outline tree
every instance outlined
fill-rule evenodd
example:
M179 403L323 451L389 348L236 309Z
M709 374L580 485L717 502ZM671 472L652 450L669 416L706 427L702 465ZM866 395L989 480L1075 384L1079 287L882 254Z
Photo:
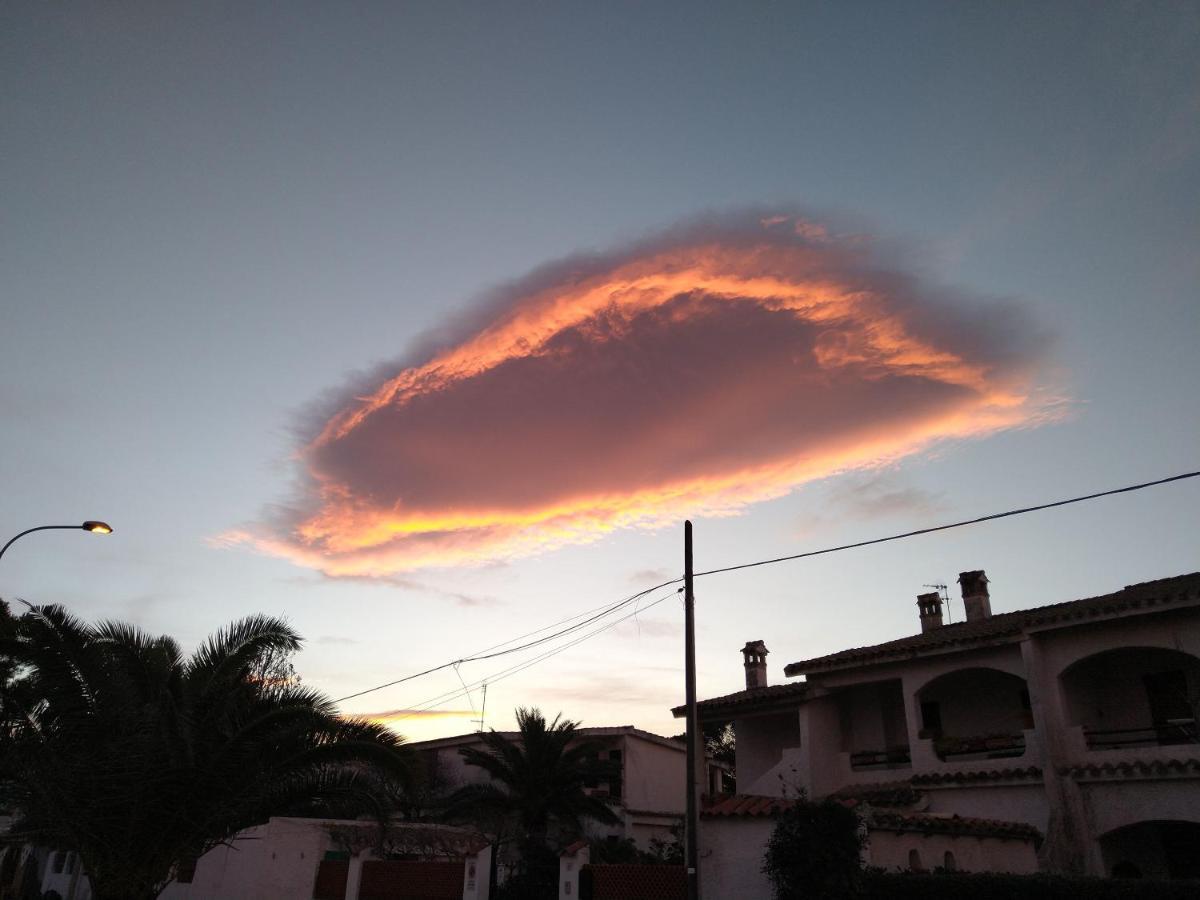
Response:
M577 723L558 716L549 724L540 710L521 708L515 710L519 733L514 741L494 731L481 735L485 748L466 747L459 750L466 763L486 770L491 783L464 786L449 799L450 817L490 822L494 835L507 825L516 831L524 867L517 877L528 883L526 896L540 895L547 873L540 870L557 865L557 857L547 853L550 834L561 840L582 834L584 820L616 825L621 821L605 801L585 791L587 784L604 781L614 774L610 765L597 761L601 744L580 737ZM557 881L556 875L547 881L551 888Z
M20 618L0 617L0 778L21 816L16 827L27 841L78 851L97 900L155 898L176 871L187 871L204 852L273 815L304 811L348 815L367 811L384 818L408 777L411 759L400 738L378 725L340 717L330 699L289 679L263 679L262 661L296 652L302 640L283 620L262 616L247 617L214 634L187 659L170 637L152 637L128 625L111 622L88 626L57 606L33 607Z
M803 900L807 898L846 900L861 895L862 875L861 853L865 842L857 815L844 805L828 799L820 803L809 802L802 796L780 815L767 845L763 869L774 886L776 900Z

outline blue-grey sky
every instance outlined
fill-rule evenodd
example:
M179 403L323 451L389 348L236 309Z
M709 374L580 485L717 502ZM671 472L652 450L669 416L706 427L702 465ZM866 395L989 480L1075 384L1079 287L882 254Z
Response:
M628 248L680 222L774 208L866 235L888 262L972 309L992 297L1024 308L1028 335L1053 334L1029 386L1053 420L936 443L879 468L833 474L724 517L696 517L697 563L702 568L828 545L1193 469L1200 443L1200 5L1193 3L218 4L9 2L0 7L0 469L2 538L34 524L104 517L117 529L108 539L59 531L27 537L0 561L0 596L66 604L86 617L120 617L191 643L237 615L261 611L286 615L310 640L297 665L306 681L339 696L502 641L679 573L681 528L636 526L542 553L406 571L385 579L331 579L281 558L212 539L284 518L316 410L471 311L486 293L570 254ZM1198 485L1191 483L875 549L703 580L698 590L701 695L737 689L743 641L764 638L776 680L790 660L912 633L921 586L985 567L997 611L1084 596L1196 569ZM494 685L488 696L489 724L506 725L516 704L534 704L590 722L673 730L667 709L681 699L680 609L670 600L639 619ZM459 684L451 671L348 703L363 713L410 708ZM469 729L468 713L397 724L415 738ZM505 667L496 661L462 667L468 682Z

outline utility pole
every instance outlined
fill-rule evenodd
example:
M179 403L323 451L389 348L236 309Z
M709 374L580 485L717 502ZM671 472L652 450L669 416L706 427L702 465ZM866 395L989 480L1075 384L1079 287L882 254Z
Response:
M692 522L684 521L685 635L686 729L686 754L687 776L685 837L687 876L687 900L700 900L699 874L699 826L697 784L697 768L700 744L696 694L695 639L693 571Z

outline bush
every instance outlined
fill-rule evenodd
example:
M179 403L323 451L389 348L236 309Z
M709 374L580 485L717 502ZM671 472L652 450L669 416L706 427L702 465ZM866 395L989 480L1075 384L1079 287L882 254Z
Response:
M843 900L860 896L862 878L861 853L865 839L861 832L857 815L845 806L828 800L818 804L802 800L781 814L767 845L763 869L772 883L777 900L805 900L811 898L825 900Z
M1071 877L1040 874L1032 875L944 873L884 873L877 870L865 873L862 882L862 900L996 900L1191 900L1200 895L1200 885L1195 882L1169 882Z

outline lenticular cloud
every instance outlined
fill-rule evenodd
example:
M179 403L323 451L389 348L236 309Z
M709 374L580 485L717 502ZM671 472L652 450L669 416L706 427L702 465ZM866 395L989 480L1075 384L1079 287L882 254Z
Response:
M438 346L387 367L368 383L353 384L312 428L299 451L302 473L297 500L265 526L232 536L331 575L379 576L424 567L489 561L595 539L617 528L658 526L687 515L727 513L778 496L809 480L902 457L940 440L977 436L1036 421L1046 412L1034 399L1033 365L1044 342L1014 310L934 288L878 260L862 237L840 238L811 222L775 215L692 225L617 253L557 263L497 292Z

